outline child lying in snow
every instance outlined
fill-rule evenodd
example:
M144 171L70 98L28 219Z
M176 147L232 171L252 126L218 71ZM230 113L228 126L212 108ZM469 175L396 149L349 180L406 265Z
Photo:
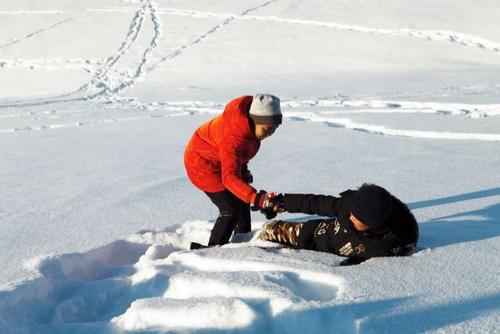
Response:
M230 101L226 106L223 113L200 126L192 136L185 151L184 162L188 177L193 184L205 193L219 210L219 214L209 239L209 246L226 244L233 233L245 233L251 231L250 212L250 203L257 209L265 209L266 200L270 195L263 191L258 192L248 184L254 179L247 168L247 163L257 154L262 140L272 135L282 122L282 117L279 98L269 94L258 94L254 97L244 96ZM192 248L200 248L200 244L193 243Z
M304 223L292 223L284 221L274 221L266 225L259 236L259 239L283 243L299 249L308 249L329 252L339 255L349 257L351 263L361 262L366 259L378 256L398 256L409 255L415 249L418 239L418 225L408 207L382 187L370 184L364 184L357 190L349 190L342 192L340 198L331 196L304 194L289 194L279 195L272 199L273 210L282 212L315 214L333 218L317 219L311 220Z

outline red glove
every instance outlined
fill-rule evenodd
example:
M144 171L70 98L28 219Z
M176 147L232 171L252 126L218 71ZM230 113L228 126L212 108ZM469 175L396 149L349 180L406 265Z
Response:
M284 212L283 203L283 195L274 193L273 192L269 193L262 190L257 193L252 204L253 204L251 208L254 211L260 210L264 214L265 214L267 219L272 219L280 212Z
M271 202L272 198L274 198L275 194L273 193L268 193L264 190L260 190L256 195L253 201L252 206L252 210L255 211L262 209L267 209L272 206Z

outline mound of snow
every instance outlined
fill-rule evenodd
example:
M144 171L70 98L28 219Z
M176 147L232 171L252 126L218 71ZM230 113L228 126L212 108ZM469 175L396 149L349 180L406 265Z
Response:
M232 243L224 246L191 251L186 249L191 241L203 242L207 240L214 222L191 221L159 231L144 231L85 253L42 256L27 262L26 266L37 272L37 276L0 291L0 329L2 333L112 333L118 331L188 332L225 331L240 333L315 333L333 330L338 333L423 332L439 328L455 331L479 328L487 332L497 327L499 316L497 287L490 282L499 270L485 264L480 272L462 276L468 263L487 262L496 238L485 239L475 253L467 253L467 242L422 249L412 256L397 258L374 258L356 266L347 267L339 266L342 258L332 254L284 248L277 244L255 240L263 223L254 223L253 231L233 238ZM425 238L431 240L434 234L443 234L429 223L424 229ZM461 253L461 257L450 257L450 252ZM434 268L434 273L423 273L427 268ZM477 283L472 290L471 279Z
M192 240L202 242L207 240L213 223L203 221L191 221L178 226L170 226L166 231L144 231L83 254L69 254L38 257L25 264L39 275L3 291L0 296L0 310L1 328L8 332L24 331L31 332L64 332L71 328L85 331L90 328L106 332L116 330L149 330L174 331L204 329L242 329L259 332L265 327L267 332L295 332L297 324L291 326L287 314L299 312L304 323L317 323L320 328L325 322L323 312L310 312L330 305L342 296L343 279L329 272L341 259L333 255L290 250L275 244L254 240L261 223L256 223L254 231L238 237L240 242L221 247L192 251L186 250ZM349 328L353 327L353 319L341 321L337 319L337 326ZM272 322L268 320L280 318L287 320Z

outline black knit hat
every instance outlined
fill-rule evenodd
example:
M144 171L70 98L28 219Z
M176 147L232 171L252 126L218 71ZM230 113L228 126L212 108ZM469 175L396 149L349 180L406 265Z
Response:
M382 226L390 215L392 210L392 195L386 190L379 186L371 184L365 184L353 194L350 200L349 205L350 212L364 224L371 228L377 228Z

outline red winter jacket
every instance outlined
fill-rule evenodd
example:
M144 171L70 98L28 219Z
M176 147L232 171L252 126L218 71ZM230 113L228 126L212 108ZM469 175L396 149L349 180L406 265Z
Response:
M195 132L187 145L184 156L184 162L188 177L195 186L206 192L218 192L227 189L246 203L252 203L257 191L242 179L242 167L248 163L257 153L261 143L256 137L249 118L249 111L253 96L244 96L228 102L223 113L200 126Z

